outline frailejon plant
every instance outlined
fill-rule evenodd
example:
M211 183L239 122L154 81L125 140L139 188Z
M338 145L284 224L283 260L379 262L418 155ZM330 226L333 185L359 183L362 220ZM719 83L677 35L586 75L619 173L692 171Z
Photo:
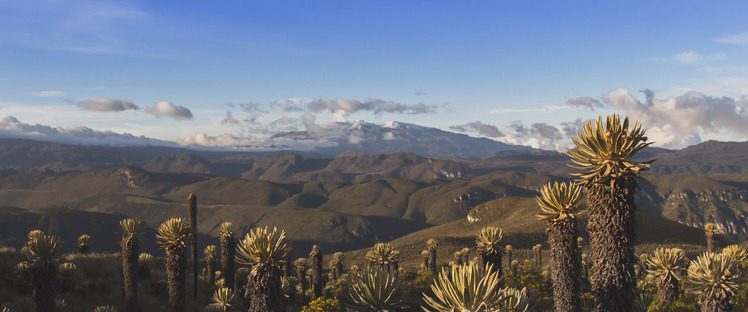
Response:
M535 265L539 268L543 267L542 266L542 245L540 244L536 244L532 249L533 252Z
M215 283L215 268L216 260L215 258L217 253L215 245L208 245L204 250L205 261L208 274L208 280L210 285L213 286Z
M481 271L489 264L497 271L500 276L502 276L502 258L503 250L499 244L503 237L501 228L496 227L484 227L476 238L476 247L478 254L478 267L482 276L485 272Z
M298 281L301 286L301 292L306 293L308 286L307 276L306 272L308 268L308 260L305 258L299 258L293 261L295 269L297 273L297 277Z
M716 249L715 236L717 233L717 227L715 223L709 223L705 224L705 234L707 242L707 251L710 252L716 252Z
M738 267L738 263L733 259L723 254L718 254L706 252L691 262L688 271L688 279L691 292L698 296L699 304L702 312L723 312L732 311L734 304L734 297L738 289L740 281L740 271Z
M35 307L35 311L40 312L53 311L55 308L55 288L58 276L57 271L58 268L57 263L63 246L63 242L53 235L45 235L41 233L37 235L29 235L31 238L26 245L29 255L29 267L31 275L31 285L33 292Z
M151 254L147 253L140 253L138 257L138 271L139 277L143 278L147 278L150 277L151 264L153 263L155 259L154 258Z
M137 289L139 272L138 263L140 254L139 243L137 234L143 224L140 220L127 218L120 221L120 227L123 232L123 236L121 242L122 258L122 267L125 295L126 311L130 312L134 312L138 310L137 305Z
M186 278L186 254L185 250L192 240L192 230L189 224L180 218L173 218L166 221L159 226L157 237L159 245L165 249L165 264L167 276L168 312L181 312L185 311L186 289L185 290Z
M224 222L219 226L221 257L221 268L224 278L224 285L233 290L235 285L235 266L234 261L236 244L234 236L233 227L231 222Z
M291 247L286 240L285 231L279 231L274 227L271 231L266 227L252 229L239 244L236 259L237 263L251 266L246 289L245 297L249 302L249 312L279 312L284 310L280 268L281 263L291 252Z
M338 279L340 278L343 273L343 267L344 269L343 261L343 257L344 257L342 252L337 252L333 254L333 256L330 265L333 275L333 279L337 280Z
M378 266L372 266L359 272L350 287L349 295L352 302L346 306L355 311L369 311L373 312L386 311L399 311L405 307L404 302L405 297L402 290L402 282L397 275L392 273L389 269Z
M90 251L90 242L91 236L86 234L79 236L77 240L80 255L81 254L88 254Z
M449 312L458 311L472 312L485 311L497 311L500 307L500 305L506 298L499 285L500 277L498 271L493 269L489 264L485 270L485 274L482 278L476 264L464 264L459 266L452 266L449 271L443 269L439 274L431 287L434 297L429 296L424 294L424 300L427 305L422 307L425 311Z
M588 230L590 234L590 258L592 262L592 273L591 282L596 311L631 311L636 283L634 267L636 262L634 250L635 240L635 215L636 207L634 197L640 172L649 169L651 161L640 162L630 159L638 152L649 145L645 132L636 121L629 131L629 120L627 116L622 120L615 113L604 120L601 115L596 121L590 120L583 125L583 133L571 138L576 148L567 152L573 163L572 167L582 171L572 174L578 178L577 183L585 187L587 195L588 216Z
M675 301L680 291L680 275L686 270L687 260L684 251L678 248L658 248L652 253L651 257L648 256L646 262L647 267L646 269L649 276L655 279L657 284L659 300L664 303L671 303Z
M581 258L577 242L578 232L575 215L583 210L578 204L582 198L582 191L581 187L565 183L546 184L541 190L541 195L536 200L541 210L537 218L546 222L547 226L546 232L548 236L548 241L551 248L550 255L550 264L553 289L554 304L556 311L581 311L579 280L581 268Z
M323 270L323 255L320 250L319 245L314 245L310 254L311 268L312 272L311 276L312 288L314 293L314 297L317 298L322 296L324 287Z
M509 244L507 244L504 249L504 252L506 256L506 262L510 273L514 273L514 268L516 267L515 263L516 265L517 260L513 260L513 246Z
M187 199L189 219L190 226L192 230L191 253L191 261L193 265L193 297L197 299L198 287L198 269L199 265L198 258L197 233L197 198L195 194L191 193Z
M426 244L429 255L429 268L435 275L437 272L437 267L436 263L437 259L437 249L438 243L436 239L430 238L432 239L427 240Z

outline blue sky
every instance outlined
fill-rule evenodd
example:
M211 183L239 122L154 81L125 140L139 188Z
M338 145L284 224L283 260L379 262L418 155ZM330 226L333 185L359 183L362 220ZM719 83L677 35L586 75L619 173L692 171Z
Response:
M227 145L264 139L276 132L307 129L310 124L362 120L378 123L394 120L496 139L505 142L559 150L569 145L568 136L585 120L616 111L640 119L658 146L679 148L710 139L743 141L748 139L748 59L748 3L736 1L406 1L0 1L0 135L74 136L105 141L108 135L128 134L188 144Z

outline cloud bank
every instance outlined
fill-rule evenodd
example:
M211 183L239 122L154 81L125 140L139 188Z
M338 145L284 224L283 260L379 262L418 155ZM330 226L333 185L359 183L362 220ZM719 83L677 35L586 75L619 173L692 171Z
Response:
M67 144L82 145L134 146L177 146L172 142L149 138L142 136L136 136L126 133L116 133L109 131L99 131L84 126L70 127L56 127L38 124L34 125L24 123L12 116L4 114L0 116L0 137L7 138L26 139Z
M127 100L112 99L104 98L95 98L97 99L77 101L77 106L85 110L107 112L118 111L133 110L137 110L140 108L131 101Z
M748 102L745 98L737 99L726 97L712 97L699 92L692 91L681 95L657 99L652 91L648 89L642 91L647 99L643 102L633 96L628 89L618 88L602 96L600 100L606 107L614 108L624 111L626 115L638 119L647 130L650 140L655 142L657 146L669 148L680 148L701 142L701 137L707 135L729 134L735 137L748 138Z

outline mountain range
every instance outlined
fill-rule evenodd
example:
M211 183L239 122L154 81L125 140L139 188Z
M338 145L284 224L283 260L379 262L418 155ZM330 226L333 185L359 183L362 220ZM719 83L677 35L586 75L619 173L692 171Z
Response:
M320 152L273 152L211 151L161 146L122 147L69 145L18 139L0 139L0 244L16 246L22 243L28 230L41 227L73 242L83 229L94 232L92 244L104 246L119 235L116 231L118 220L126 216L145 220L147 233L169 217L186 217L185 200L190 193L197 193L199 202L199 232L206 241L215 240L218 224L229 219L243 232L254 226L277 226L285 229L300 251L319 243L327 250L349 250L370 246L375 242L433 233L437 227L460 222L487 203L512 199L532 199L542 185L551 181L571 180L568 155L561 153L489 143L479 149L483 141L459 135L448 138L465 141L458 144L432 135L440 130L393 124L389 129L401 131L401 137L413 140L409 145L420 146L421 153L366 153L362 141L334 151L336 158ZM674 242L693 243L696 235L684 229L701 228L707 222L715 222L728 240L748 240L748 155L748 143L709 141L680 150L647 148L637 155L640 160L657 159L646 173L637 193L637 202L645 224L658 224L674 230ZM368 129L362 124L352 130L368 135L372 143L390 133L377 128ZM531 202L523 201L521 219L510 221L504 227L517 222L534 222ZM287 137L306 138L310 133L287 133ZM472 155L455 152L463 148L481 151ZM535 235L542 235L542 224L530 227ZM409 151L406 145L396 145L392 151ZM156 249L154 242L145 243L145 250ZM687 242L678 237L689 233ZM450 145L459 146L446 153Z

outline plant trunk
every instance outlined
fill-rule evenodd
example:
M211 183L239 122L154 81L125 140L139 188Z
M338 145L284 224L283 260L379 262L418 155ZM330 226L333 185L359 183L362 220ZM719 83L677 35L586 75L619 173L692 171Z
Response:
M484 277L488 273L484 271L487 264L491 264L493 271L497 271L502 278L499 284L503 285L503 280L502 255L501 253L489 254L484 253L480 251L478 256L479 262L479 270Z
M191 256L191 261L193 265L193 297L197 299L198 287L198 277L199 267L198 256L197 233L197 221L196 217L197 211L197 201L195 193L191 193L188 198L188 209L192 233Z
M80 245L79 248L79 253L82 254L88 254L90 251L90 245L86 244L84 245Z
M186 305L186 291L185 287L186 281L186 257L184 247L176 246L170 246L166 248L166 263L167 283L168 305L168 312L184 312Z
M399 274L399 263L397 262L391 262L390 264L389 262L388 268L390 272L390 274L394 275L396 278Z
M224 286L233 290L236 291L234 287L235 283L235 264L234 260L235 254L235 241L233 236L222 235L220 240L221 252L221 262L222 272L224 275Z
M339 279L342 275L344 270L343 263L344 262L340 261L335 264L336 278L337 279Z
M314 295L315 299L321 297L323 293L324 284L323 277L323 256L319 249L318 245L315 245L310 255L312 270L312 280Z
M206 266L208 273L208 278L209 284L211 288L214 287L215 283L215 267L216 261L214 257L210 257L206 259Z
M677 298L679 291L679 281L673 277L668 278L670 279L665 279L659 280L657 285L658 289L658 297L660 301L670 303L674 302Z
M579 283L581 260L577 243L577 224L575 219L565 219L548 224L546 232L548 236L548 241L550 245L550 265L553 288L553 294L555 311L564 312L568 312L581 311Z
M428 257L429 269L433 272L431 273L437 274L437 267L436 263L437 255L436 248L428 248Z
M129 234L123 238L121 245L122 251L121 257L124 283L126 311L131 312L137 311L137 295L138 275L139 245L137 237L133 234Z
M716 249L715 236L714 238L715 234L713 233L707 233L706 237L707 239L707 246L708 252L714 253Z
M36 312L45 312L54 311L55 307L55 285L57 281L57 265L52 262L34 264L31 269L33 294Z
M608 184L598 183L587 186L588 200L588 230L590 234L590 258L592 271L591 286L595 305L593 312L633 311L634 291L636 286L635 273L636 256L634 252L635 236L635 213L636 209L634 198L636 184L633 177L624 177L616 180L614 187Z
M468 264L469 262L469 254L466 252L461 255L462 257L462 261L464 264Z
M539 269L542 268L542 249L538 248L535 253L535 263L536 265ZM575 224L575 228L576 230L576 226ZM577 249L578 251L578 248Z
M512 271L513 269L512 265L513 257L513 250L506 250L507 263L508 271Z
M703 300L699 302L700 306L700 312L729 312L733 310L734 305L732 302L732 296L729 296L725 298L710 298Z
M283 302L283 295L281 285L280 273L278 268L272 266L256 265L252 270L248 278L245 296L248 300L249 306L248 312L280 312L284 311Z

